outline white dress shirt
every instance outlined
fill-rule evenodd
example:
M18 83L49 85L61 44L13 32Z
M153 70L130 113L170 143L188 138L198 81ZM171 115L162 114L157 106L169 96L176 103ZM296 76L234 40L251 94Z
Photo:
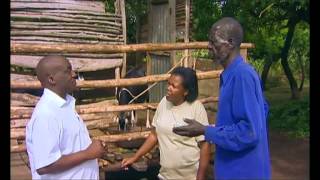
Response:
M75 109L75 98L69 95L66 96L66 100L62 98L52 91L45 88L42 96L34 109L31 119L28 123L26 129L26 143L33 179L99 179L99 169L97 159L87 161L67 170L61 172L39 175L36 171L37 169L48 166L58 160L62 155L66 155L78 152L87 148L91 143L88 131L85 125Z

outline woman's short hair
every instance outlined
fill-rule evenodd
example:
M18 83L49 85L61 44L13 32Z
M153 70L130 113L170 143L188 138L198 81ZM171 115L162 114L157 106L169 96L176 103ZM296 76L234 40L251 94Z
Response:
M180 67L176 67L171 73L171 75L176 75L181 76L183 80L182 84L184 88L188 91L188 93L186 97L186 101L190 103L191 103L197 99L198 95L198 80L196 74L196 73L192 68Z

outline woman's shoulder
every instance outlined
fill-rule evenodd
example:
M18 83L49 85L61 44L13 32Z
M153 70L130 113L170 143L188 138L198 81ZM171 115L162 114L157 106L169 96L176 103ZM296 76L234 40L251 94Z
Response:
M167 106L167 105L169 101L168 102L165 95L160 101L158 105L158 109L159 107L163 107Z
M189 103L192 107L196 109L203 108L204 108L204 106L198 99L196 100L191 103Z
M165 96L160 100L159 105L161 104L165 104L167 101L166 96Z

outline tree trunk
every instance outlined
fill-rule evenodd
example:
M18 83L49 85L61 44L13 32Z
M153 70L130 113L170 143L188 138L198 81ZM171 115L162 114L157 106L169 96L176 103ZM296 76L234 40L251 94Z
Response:
M292 18L290 18L288 22L288 31L285 42L283 49L282 47L281 56L281 64L283 68L290 85L292 95L291 98L294 99L298 99L300 95L300 93L297 86L297 83L293 75L288 63L288 53L290 49L294 33L295 27L298 22L296 19Z
M262 87L264 91L266 88L266 83L268 74L271 66L273 62L271 58L268 57L265 61L265 62L262 73L261 72Z
M298 57L298 62L300 67L301 73L301 82L299 87L299 91L301 92L303 88L305 76L304 65L302 61L302 57L301 52L299 52L297 53Z

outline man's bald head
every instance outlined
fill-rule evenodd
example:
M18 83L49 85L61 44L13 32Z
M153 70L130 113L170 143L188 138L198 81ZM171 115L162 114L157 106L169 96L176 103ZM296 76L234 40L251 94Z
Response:
M236 47L239 47L243 40L243 29L241 25L238 21L233 18L229 17L224 17L213 24L210 31L210 35L211 37L216 36L218 35L218 39L224 40L227 41Z
M49 55L51 56L46 56L41 59L37 65L36 70L37 77L43 86L46 86L48 82L48 78L50 75L54 75L63 65L69 61L63 56L57 55Z

